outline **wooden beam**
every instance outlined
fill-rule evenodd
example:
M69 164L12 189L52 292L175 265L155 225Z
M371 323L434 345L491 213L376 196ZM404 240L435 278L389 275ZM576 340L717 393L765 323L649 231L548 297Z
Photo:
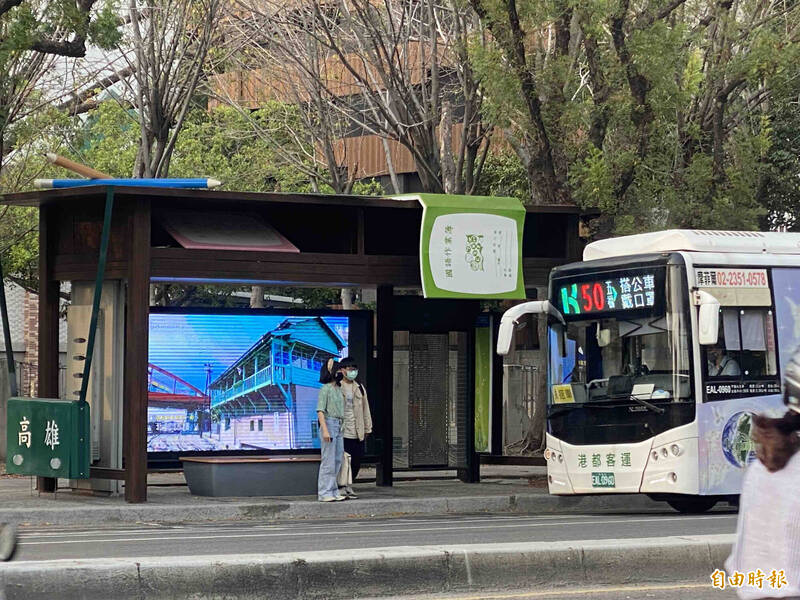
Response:
M376 485L381 486L393 486L393 345L393 314L394 310L393 287L389 285L382 285L377 288L377 374L378 386L377 419L382 445L379 451L379 462L376 467Z
M365 211L363 207L357 210L357 244L356 253L362 256L366 254L366 236Z
M80 254L61 254L54 257L52 263L54 278L60 281L93 281L96 276L98 264L98 257L95 253L90 255ZM128 260L115 260L109 259L106 264L105 279L125 279L128 274ZM112 243L117 242L113 238Z
M270 282L293 284L317 284L321 286L342 284L367 285L420 286L418 256L392 256L345 254L303 253L296 254L264 252L188 250L180 248L152 248L151 253L151 278L158 280L181 280L185 282L202 282L233 280L249 283ZM97 254L63 254L52 257L53 278L61 281L94 279L97 267ZM546 286L550 270L559 265L564 264L564 260L525 258L523 262L526 286ZM129 268L127 259L109 260L106 269L106 279L122 279L127 277Z
M53 278L52 260L54 248L51 233L55 231L55 208L41 208L39 218L39 248L40 252L39 265L38 339L38 398L59 398L59 282ZM56 478L37 477L37 489L41 492L56 492Z
M102 467L90 467L90 478L95 479L118 480L125 480L125 469L117 469Z
M389 284L405 286L420 285L419 264L417 257L361 256L354 254L293 253L190 250L173 248L153 248L152 253L152 266L151 277L155 280L169 280L198 281L223 280L250 283L265 282L278 284L283 283L296 283L330 285L372 285Z
M147 496L147 385L150 260L151 227L149 198L140 198L128 202L130 253L128 260L125 356L124 363L123 450L125 462L125 500L132 503L146 502Z
M216 190L181 189L177 188L115 186L115 195L121 199L136 197L158 198L160 207L173 206L182 201L196 208L215 204L238 208L245 204L254 205L292 205L311 209L315 206L390 208L400 208L422 212L422 207L418 202L394 199L383 196L332 195L322 194L260 192L247 192ZM0 195L0 204L23 206L40 206L50 204L68 204L75 198L85 199L93 196L99 198L104 197L107 186L98 185L86 187L44 190ZM542 214L572 214L590 216L596 216L598 211L584 211L573 205L529 205L525 207L527 213Z
M565 251L567 262L582 261L583 243L579 236L580 224L580 219L578 215L570 215L567 219L567 229L565 233L566 246Z

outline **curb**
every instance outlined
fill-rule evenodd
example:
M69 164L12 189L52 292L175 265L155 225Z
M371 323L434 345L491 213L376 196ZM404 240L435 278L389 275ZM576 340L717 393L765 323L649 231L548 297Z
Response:
M724 564L735 535L710 535L706 536L536 543L398 547L331 552L310 552L262 555L172 557L168 566L160 557L114 559L35 561L0 565L0 591L5 590L7 600L51 600L55 589L62 600L80 599L153 600L204 598L294 600L319 598L338 599L451 592L614 585L686 581L708 581L712 572Z
M643 495L559 496L538 493L530 494L456 497L363 499L338 503L321 504L314 501L280 501L270 497L259 501L243 501L189 504L120 504L116 506L100 506L92 504L63 507L0 509L0 523L75 525L105 523L135 523L146 522L172 524L194 522L237 520L276 520L375 517L388 517L402 515L473 514L482 512L532 514L587 511L628 510L670 510L665 503L653 501Z

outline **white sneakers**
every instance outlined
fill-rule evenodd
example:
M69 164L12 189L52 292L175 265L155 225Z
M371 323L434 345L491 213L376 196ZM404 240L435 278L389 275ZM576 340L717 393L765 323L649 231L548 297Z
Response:
M336 496L327 496L319 498L319 502L328 502L341 501L349 499L357 499L358 497L354 491L351 486L347 486L338 488Z
M328 496L320 498L319 499L320 502L331 502L342 501L346 500L349 496L342 495L339 495L335 496Z

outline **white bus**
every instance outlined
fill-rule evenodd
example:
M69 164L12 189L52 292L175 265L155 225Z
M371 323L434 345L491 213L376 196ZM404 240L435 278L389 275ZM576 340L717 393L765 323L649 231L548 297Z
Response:
M800 341L800 233L776 233L672 230L599 241L586 246L583 262L558 267L551 272L548 300L524 303L509 309L502 318L497 352L507 354L515 327L524 314L544 314L549 322L549 348L546 452L549 493L561 495L620 493L644 493L682 512L703 512L722 500L737 503L743 469L755 457L749 434L752 413L782 414L781 383L783 368Z

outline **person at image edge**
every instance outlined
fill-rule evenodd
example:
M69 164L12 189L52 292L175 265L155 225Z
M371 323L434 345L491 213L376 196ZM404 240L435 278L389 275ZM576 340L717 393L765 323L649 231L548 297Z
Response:
M783 574L781 585L763 585L761 589L746 584L736 590L742 600L761 600L769 598L788 598L800 600L800 452L800 353L796 353L785 368L784 401L789 410L780 418L771 418L761 415L754 415L752 438L756 445L756 460L748 467L743 480L736 538L731 554L725 565L728 575L763 572L766 576L775 572Z

